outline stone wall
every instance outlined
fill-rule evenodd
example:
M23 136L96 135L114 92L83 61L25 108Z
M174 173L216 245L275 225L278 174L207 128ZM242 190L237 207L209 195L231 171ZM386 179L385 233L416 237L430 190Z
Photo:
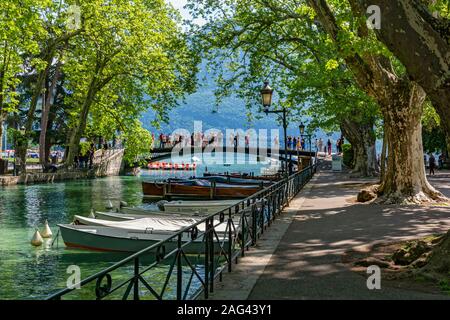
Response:
M112 150L104 154L100 161L94 164L94 168L91 170L78 170L70 171L62 170L55 173L47 173L37 172L24 174L17 177L13 176L0 176L0 186L4 186L20 184L45 183L51 183L59 181L83 179L88 179L97 177L118 176L123 169L123 161L124 149L119 150Z

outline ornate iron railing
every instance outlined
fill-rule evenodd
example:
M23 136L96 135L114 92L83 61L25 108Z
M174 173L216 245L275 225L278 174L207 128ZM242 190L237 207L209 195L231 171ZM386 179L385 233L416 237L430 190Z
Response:
M183 229L168 238L132 255L68 288L59 291L46 298L58 300L85 289L92 290L95 294L95 299L118 298L127 299L131 296L135 301L142 298L159 300L168 299L187 300L198 298L202 293L207 300L210 293L214 291L214 280L218 277L221 282L224 269L231 273L234 263L238 263L239 257L243 257L250 246L254 245L260 237L289 203L292 198L299 192L315 173L316 166L311 166L284 179L272 185L226 209L210 215ZM117 277L117 284L113 284L113 273L122 271ZM82 294L83 299L92 298L90 293L88 296ZM156 276L158 281L153 283Z

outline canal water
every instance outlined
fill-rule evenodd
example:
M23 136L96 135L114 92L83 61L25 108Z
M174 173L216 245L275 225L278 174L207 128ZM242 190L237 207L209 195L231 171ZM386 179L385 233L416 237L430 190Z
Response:
M169 177L177 177L202 176L206 169L210 172L253 172L258 175L262 167L268 166L268 162L257 163L243 154L235 159L238 164L225 165L200 162L195 172L168 172L143 170L140 177L125 176L25 186L0 187L0 299L42 299L59 289L64 288L68 277L67 268L73 264L81 268L81 278L85 278L125 258L127 254L100 253L66 248L59 236L58 241L46 240L43 246L36 248L30 245L30 241L36 228L42 229L45 219L48 221L54 236L58 233L57 223L72 223L74 215L88 216L91 210L105 211L105 207L110 200L115 207L122 201L126 201L130 206L155 207L155 205L144 201L142 195L141 180L156 180ZM164 266L154 271L145 279L154 284L163 282L167 271ZM93 289L75 294L73 298L93 298ZM189 162L187 158L179 158L171 162ZM174 289L169 287L167 298L174 294ZM125 278L127 274L117 275Z

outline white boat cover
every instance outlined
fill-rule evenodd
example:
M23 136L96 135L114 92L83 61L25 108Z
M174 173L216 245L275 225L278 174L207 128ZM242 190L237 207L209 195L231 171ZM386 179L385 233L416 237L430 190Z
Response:
M111 221L81 217L77 216L76 218L81 222L88 225L97 226L102 226L135 231L142 232L177 231L186 227L190 226L195 223L199 221L198 219L182 219L160 218L145 218L127 221ZM216 228L217 231L224 231L226 227L226 222ZM198 226L198 231L205 231L205 224L203 223Z

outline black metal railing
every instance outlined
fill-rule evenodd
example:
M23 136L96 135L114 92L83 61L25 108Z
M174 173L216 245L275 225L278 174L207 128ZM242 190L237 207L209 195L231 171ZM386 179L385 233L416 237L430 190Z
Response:
M218 276L221 281L223 271L232 272L234 262L238 263L239 257L243 257L250 246L254 245L260 237L289 203L292 198L299 192L315 173L316 166L311 166L268 187L228 208L200 219L195 223L175 233L171 236L83 280L78 284L56 292L47 298L58 300L75 293L75 298L90 299L94 297L98 299L129 299L131 294L134 300L142 299L172 299L183 300L196 299L203 293L205 300L214 289L214 281ZM82 294L78 294L81 290L89 291ZM113 283L113 276L116 276L115 283Z

